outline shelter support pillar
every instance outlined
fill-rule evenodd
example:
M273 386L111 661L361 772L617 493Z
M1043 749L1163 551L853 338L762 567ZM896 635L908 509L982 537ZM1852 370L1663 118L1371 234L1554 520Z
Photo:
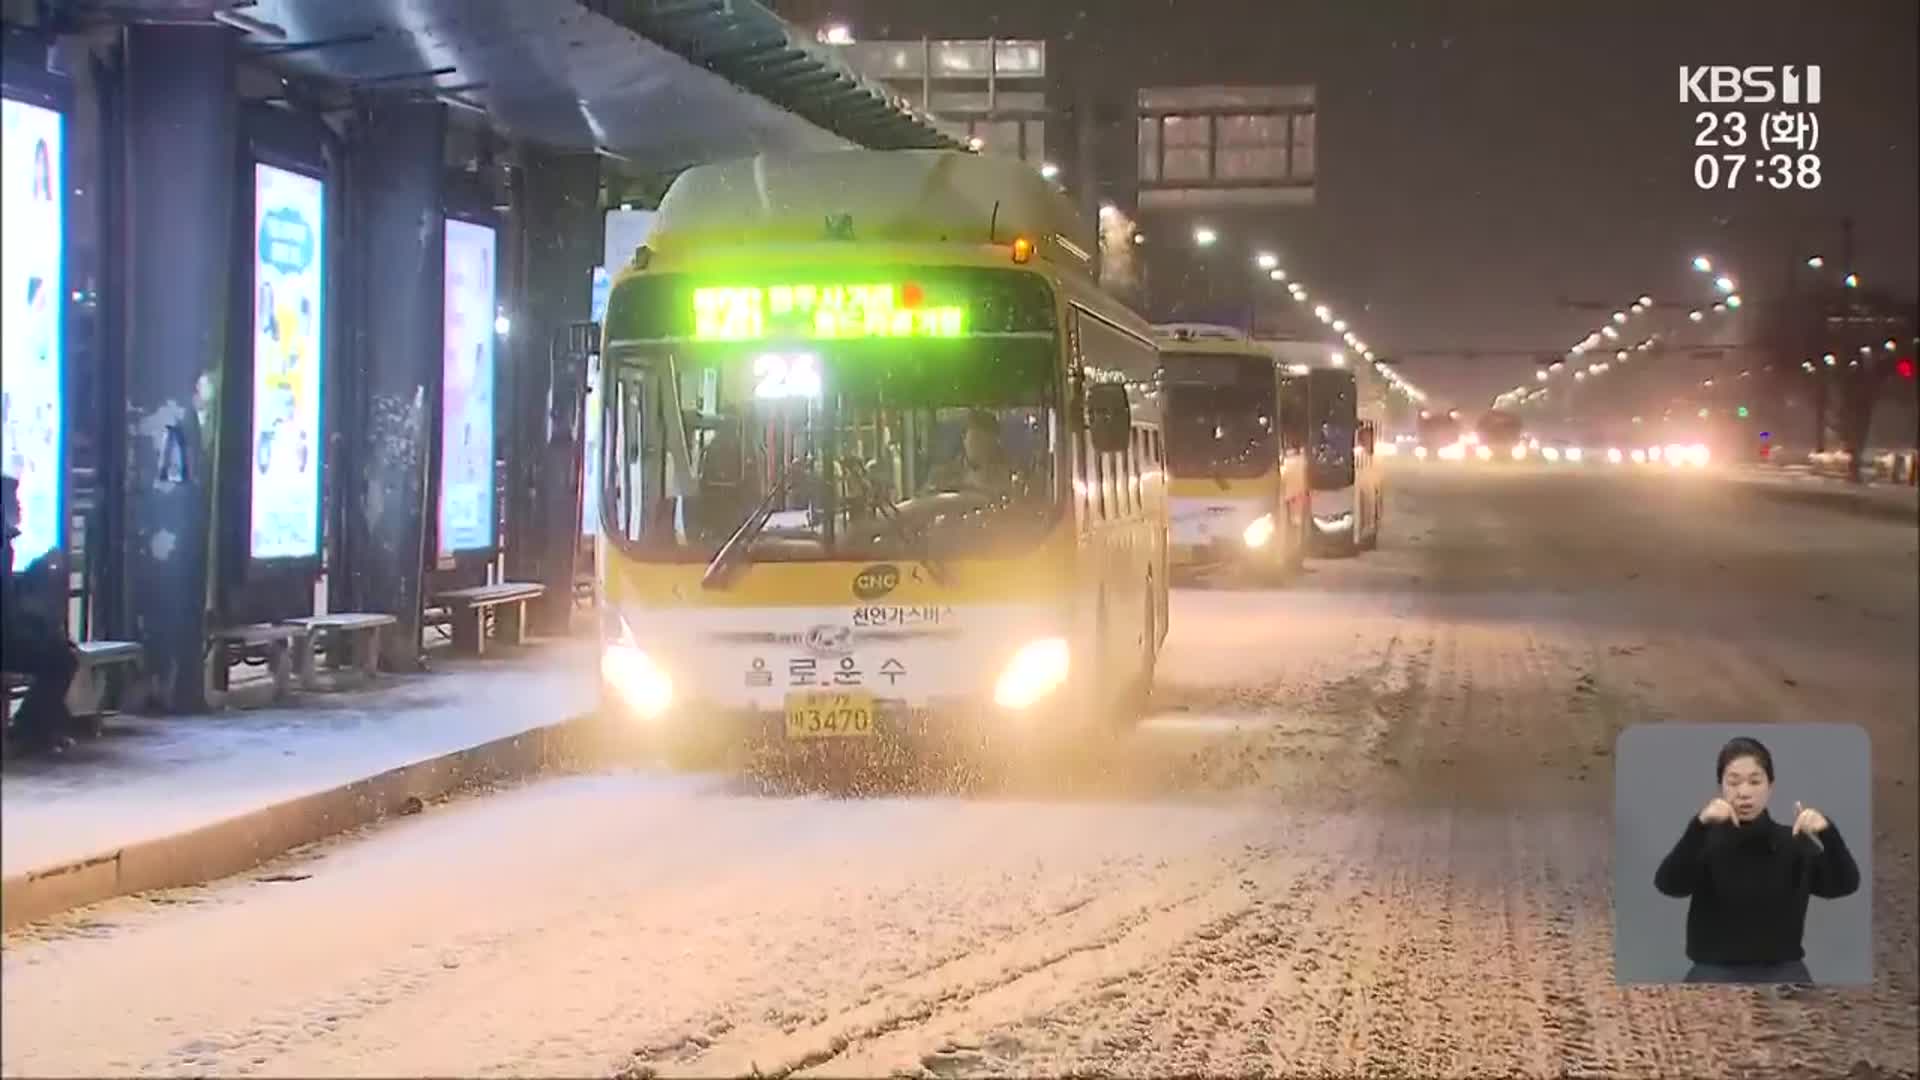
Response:
M516 206L522 264L521 309L513 314L514 340L508 395L511 405L506 559L508 579L541 582L548 587L530 614L535 633L564 634L571 609L574 566L580 523L578 504L581 437L578 381L584 380L584 368L572 360L569 329L591 317L592 269L602 258L601 159L595 154L562 154L528 150Z
M143 646L151 705L168 712L203 711L207 706L202 667L207 638L217 514L243 511L216 503L221 408L217 398L227 357L234 254L233 235L237 164L238 103L233 89L237 47L234 32L220 25L132 24L124 30L124 207L124 321L117 354L124 367L125 476L122 562L131 632Z
M345 244L348 346L344 351L339 497L342 501L344 598L350 610L394 615L398 624L382 638L382 666L390 670L416 670L420 665L433 432L441 398L443 325L445 107L437 102L368 98L356 107L346 149L347 240Z

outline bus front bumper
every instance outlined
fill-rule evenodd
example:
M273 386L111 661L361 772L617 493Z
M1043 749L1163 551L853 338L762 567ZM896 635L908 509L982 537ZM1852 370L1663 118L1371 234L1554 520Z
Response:
M948 698L914 702L883 698L841 704L840 716L824 724L799 704L780 709L733 706L695 700L678 703L656 716L642 716L618 695L602 689L602 716L624 730L662 745L679 745L755 755L768 753L809 758L919 755L931 752L968 750L995 745L1017 747L1033 741L1048 741L1068 731L1066 697L1063 693L1020 710L1007 709L982 698Z

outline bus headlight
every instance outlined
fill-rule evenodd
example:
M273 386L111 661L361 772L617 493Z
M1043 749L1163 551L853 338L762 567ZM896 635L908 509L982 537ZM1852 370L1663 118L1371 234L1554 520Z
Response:
M1023 711L1064 685L1069 672L1070 648L1065 638L1040 638L1023 646L1010 660L1000 675L995 688L994 699L999 707Z
M671 678L644 651L633 645L625 643L613 643L604 648L601 660L602 677L608 687L641 719L652 720L662 715L672 703L674 689Z
M1247 547L1254 549L1262 548L1270 542L1276 530L1272 514L1265 514L1248 525L1243 532L1243 539Z

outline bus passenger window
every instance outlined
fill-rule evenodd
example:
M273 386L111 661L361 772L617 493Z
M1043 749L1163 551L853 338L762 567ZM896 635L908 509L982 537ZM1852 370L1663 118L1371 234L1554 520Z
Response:
M1142 445L1146 440L1146 431L1133 428L1133 438L1127 441L1127 513L1139 513L1147 506L1140 490L1140 476L1146 466L1146 449Z

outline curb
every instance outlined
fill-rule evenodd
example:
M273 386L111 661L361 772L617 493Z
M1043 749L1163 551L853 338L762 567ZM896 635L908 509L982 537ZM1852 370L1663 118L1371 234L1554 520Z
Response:
M414 800L425 802L488 783L519 780L571 766L590 748L591 737L581 716L437 756L324 791L282 802L179 834L144 841L101 854L9 877L0 882L0 931L7 931L75 908L134 893L202 884L247 871L298 847L407 812Z

